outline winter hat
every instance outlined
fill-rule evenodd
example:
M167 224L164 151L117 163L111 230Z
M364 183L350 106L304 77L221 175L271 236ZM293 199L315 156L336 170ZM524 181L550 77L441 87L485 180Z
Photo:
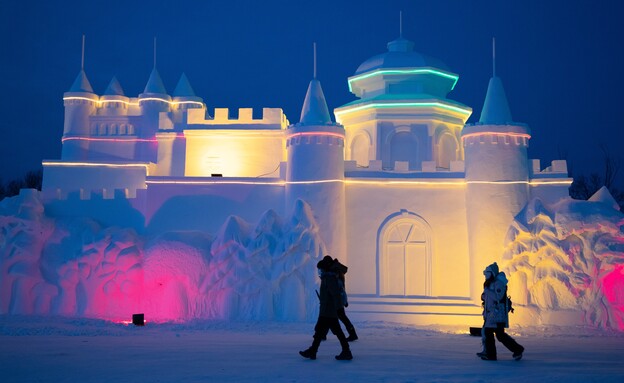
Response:
M484 271L488 272L487 271L491 272L493 276L496 276L499 272L499 268L496 262L495 262L486 267L486 268Z
M334 260L328 255L326 255L322 260L317 263L317 268L322 270L329 271L333 264L334 264Z

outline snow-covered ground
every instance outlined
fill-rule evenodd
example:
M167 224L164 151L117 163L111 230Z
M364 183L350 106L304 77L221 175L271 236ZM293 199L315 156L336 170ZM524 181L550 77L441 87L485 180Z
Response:
M317 361L303 359L297 352L308 347L312 339L313 323L281 323L273 322L233 323L210 321L191 322L183 324L149 324L140 327L90 319L71 319L56 317L0 316L0 381L4 383L19 382L363 382L624 382L624 334L602 330L596 331L585 328L515 328L510 332L526 349L524 358L516 363L498 342L499 358L497 362L482 361L474 355L480 348L480 338L469 336L464 328L435 328L413 327L383 322L355 322L361 340L351 344L355 360L348 362L335 361L333 356L339 352L338 341L332 336L321 345Z

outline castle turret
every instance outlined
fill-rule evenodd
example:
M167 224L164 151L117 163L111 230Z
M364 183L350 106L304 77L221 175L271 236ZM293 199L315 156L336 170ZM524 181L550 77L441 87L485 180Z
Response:
M63 97L65 110L64 129L63 135L62 156L62 160L83 160L87 158L88 148L89 143L85 138L89 137L90 129L89 117L96 114L99 98L94 92L84 70L82 68L68 92L65 92Z
M173 93L172 111L173 119L173 129L170 131L162 130L157 134L158 148L157 167L155 171L156 175L184 176L185 172L186 148L186 140L182 133L187 126L189 110L197 111L200 108L202 117L205 116L205 106L202 98L197 97L185 74L183 72Z
M342 125L332 122L320 83L315 77L309 85L302 109L299 123L291 125L287 130L287 148L288 166L286 174L287 210L293 209L298 198L310 204L319 227L320 233L327 246L327 253L346 261L345 219L344 162L344 142L345 130Z
M527 154L528 142L530 138L529 128L523 124L513 122L504 89L500 78L493 76L490 81L479 122L471 125L466 125L461 132L465 155L465 168L467 184L467 216L469 235L469 248L471 271L471 296L476 303L480 303L483 279L481 272L488 265L495 261L501 263L505 236L515 216L528 202L528 184L529 176Z
M159 129L161 120L161 113L166 113L170 112L171 97L168 95L164 85L155 66L151 73L143 93L139 94L139 104L142 117L140 126L137 135L141 138L149 139L155 137L156 133ZM145 161L157 162L157 146L149 142L141 142L137 145L139 149L139 158Z
M172 107L174 124L186 123L187 110L191 109L205 109L202 98L197 97L186 75L183 72L173 93L173 103Z
M129 98L125 96L124 92L119 82L116 77L113 77L110 82L104 93L100 98L101 107L98 112L99 115L112 116L128 115L127 114L129 102Z

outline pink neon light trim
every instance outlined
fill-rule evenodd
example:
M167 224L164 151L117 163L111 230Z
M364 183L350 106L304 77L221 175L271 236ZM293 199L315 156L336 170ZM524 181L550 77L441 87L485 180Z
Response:
M476 133L473 133L462 136L462 140L471 137L476 137L486 135L506 136L513 137L519 137L529 139L532 137L528 134L518 133L511 133L491 132L480 132Z
M82 137L66 137L62 138L62 142L73 140L95 141L114 142L157 142L156 138L147 139L135 138L102 138Z
M338 133L324 132L303 132L299 133L295 133L291 135L287 136L288 139L300 136L330 136L339 138L344 139L344 135Z

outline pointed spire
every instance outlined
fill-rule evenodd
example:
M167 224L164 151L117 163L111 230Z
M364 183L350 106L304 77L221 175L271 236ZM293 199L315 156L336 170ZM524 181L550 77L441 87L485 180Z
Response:
M124 92L121 86L121 85L115 76L114 75L104 93L104 95L114 96L125 96Z
M307 125L324 125L332 122L324 95L320 83L317 79L310 80L310 82L303 105L300 118L300 123Z
M316 42L314 42L313 45L313 79L316 79L317 75L317 57L316 46Z
M300 118L300 123L307 125L323 125L332 122L322 88L320 83L316 78L316 42L313 45L313 57L314 63L313 78L309 85L303 105Z
M148 81L146 85L143 93L166 94L167 94L165 87L161 78L156 68L153 68Z
M496 54L495 56L496 50L495 37L493 37L492 40L492 59L493 65L492 63L493 69L493 77L496 77Z
M493 76L490 80L479 122L483 124L498 125L503 125L513 121L504 88L500 78L496 77L495 66L495 37L492 40L492 54Z
M196 95L185 73L182 74L173 93L173 97L196 97Z
M94 92L84 70L81 70L76 78L68 92L77 92L90 93L94 93Z
M85 45L85 35L82 35L82 39L81 62L81 69L68 92L79 92L94 93L93 89L88 79L84 70Z
M508 103L501 79L497 77L492 77L489 82L488 88L485 100L479 121L481 124L499 125L503 125L513 121Z

